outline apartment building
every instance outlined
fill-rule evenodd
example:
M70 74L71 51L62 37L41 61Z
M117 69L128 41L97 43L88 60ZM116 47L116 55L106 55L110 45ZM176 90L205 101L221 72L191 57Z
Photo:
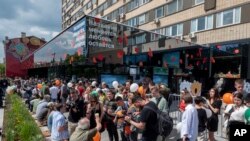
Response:
M222 44L233 41L244 40L250 38L250 18L248 14L250 11L250 0L62 0L62 28L65 29L71 25L85 14L98 17L115 22L119 22L131 26L169 36L171 36L194 43L208 46L218 44ZM152 41L157 37L151 37Z

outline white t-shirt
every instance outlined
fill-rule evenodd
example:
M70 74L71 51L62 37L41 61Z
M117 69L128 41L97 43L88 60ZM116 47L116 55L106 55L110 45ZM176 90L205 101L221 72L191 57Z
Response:
M248 108L244 105L242 106L240 106L240 107L236 109L234 107L234 111L231 113L229 121L235 121L244 122L244 114L247 109Z
M57 99L57 96L59 92L59 89L55 86L53 86L49 89L51 96L52 99Z

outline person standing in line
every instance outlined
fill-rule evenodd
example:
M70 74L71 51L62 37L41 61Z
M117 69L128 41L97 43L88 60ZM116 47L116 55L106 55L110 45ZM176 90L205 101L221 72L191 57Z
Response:
M113 121L115 118L115 110L117 109L117 105L115 99L114 100L115 94L115 92L113 91L108 90L107 93L107 98L108 98L105 104L104 109L106 120L107 127L106 128L108 132L109 138L110 141L116 140L114 141L119 141L118 130L117 132L117 127Z
M145 101L142 97L137 97L137 103L143 108L140 114L140 121L138 122L134 121L130 116L126 116L125 119L127 122L139 129L143 130L142 137L142 141L156 141L157 139L158 134L156 128L157 130L157 114L158 113L154 112L158 110L157 105L153 102L146 99Z
M196 110L197 108L199 122L198 127L198 136L197 141L203 141L207 140L204 138L206 137L205 134L206 134L205 129L206 131L207 115L206 110L204 108L205 101L201 96L197 96L196 98L195 96L194 102L195 100L195 104Z
M234 86L236 90L236 91L233 92L233 96L234 95L238 93L241 93L243 95L243 99L247 94L247 92L243 90L244 88L244 80L242 79L236 79L235 81L235 85Z
M3 77L1 81L0 82L0 88L2 89L3 95L4 96L5 96L6 90L9 85L9 83L7 79L5 78L7 77Z
M76 90L75 89L71 89L70 92L70 96L67 101L66 104L67 109L69 110L68 123L68 127L69 135L71 135L74 131L77 126L78 121L83 117L84 117L84 101L81 99L80 99L78 94Z
M60 93L61 97L60 95L61 101L64 105L65 104L68 97L69 93L66 83L66 81L63 81L61 86L60 89Z
M228 123L227 127L229 130L230 126L235 125L245 125L245 121L244 116L245 112L247 109L247 108L244 103L243 100L243 94L239 93L236 93L234 96L234 103L230 105L228 105L224 112L226 117L227 115L229 119L228 118ZM228 129L227 131L229 131Z
M51 98L52 102L56 102L58 97L59 90L58 87L57 87L55 82L54 82L52 87L49 89L51 96Z
M208 117L207 126L208 131L209 129L209 141L215 141L214 134L218 129L218 121L219 123L218 114L220 113L220 109L222 104L222 101L220 99L219 93L217 89L213 88L212 87L209 91L209 93L207 102L208 108L212 111L212 115L209 119Z
M191 95L185 95L183 98L184 101L186 105L185 110L183 113L182 118L182 122L181 120L182 125L181 132L181 137L183 141L195 141L197 139L198 133L198 114L196 109L193 104L193 99Z
M65 118L63 114L66 110L66 107L64 105L57 103L55 107L56 109L56 110L53 114L52 120L53 119L52 123L51 134L51 140L54 141L68 141L69 137L68 129L67 127L67 123Z
M151 93L153 97L150 101L153 101L157 106L160 111L167 112L168 108L167 107L167 102L165 98L159 93L159 88L155 86L151 88Z

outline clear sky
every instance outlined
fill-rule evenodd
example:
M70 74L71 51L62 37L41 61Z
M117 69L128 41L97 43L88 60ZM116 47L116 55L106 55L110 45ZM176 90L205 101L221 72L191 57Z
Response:
M3 61L3 57L5 57L4 52L3 45L2 41L5 39L5 35L11 38L21 37L21 32L26 32L26 36L35 36L40 38L44 38L48 41L58 34L61 30L61 0L0 0L0 42L1 40L0 47L0 63L4 62Z

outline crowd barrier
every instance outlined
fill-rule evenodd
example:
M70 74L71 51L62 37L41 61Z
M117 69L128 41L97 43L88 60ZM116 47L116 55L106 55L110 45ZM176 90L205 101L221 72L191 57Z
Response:
M171 118L172 118L174 123L174 126L176 129L176 125L180 122L181 122L181 118L182 114L179 109L179 105L181 100L179 94L170 94L169 97L168 101L172 104L170 105L169 106L169 114ZM226 140L227 140L226 132L224 127L223 126L224 121L223 114L223 113L225 109L225 104L223 103L220 110L219 119L218 130L219 131L215 132L215 137L222 138ZM205 139L206 140L208 140L208 130L206 130Z

